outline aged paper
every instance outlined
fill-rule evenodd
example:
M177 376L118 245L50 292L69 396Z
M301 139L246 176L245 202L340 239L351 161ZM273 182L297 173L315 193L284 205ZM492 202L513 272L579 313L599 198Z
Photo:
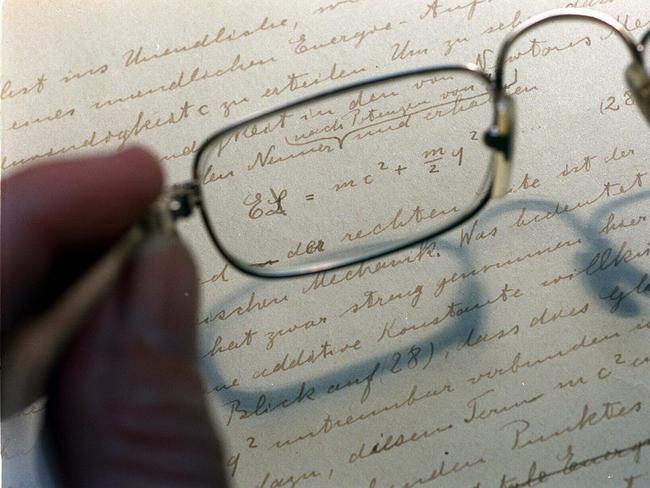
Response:
M650 251L648 213L650 166L649 128L622 81L630 56L619 39L600 26L571 22L531 31L511 48L505 79L518 107L515 165L511 192L461 227L423 245L345 269L285 281L255 280L236 271L217 253L197 215L180 226L199 263L202 295L199 354L206 395L228 452L228 467L234 487L397 487L650 486ZM2 52L2 169L9 172L52 157L119 148L136 142L152 148L163 159L170 183L188 180L195 150L211 133L246 115L328 87L374 75L438 63L471 62L492 73L500 40L530 16L557 7L593 7L616 17L637 39L650 25L647 0L463 0L161 1L121 2L33 0L4 2ZM396 186L386 191L385 201L409 193L398 178L418 170L435 185L448 185L453 168L479 160L469 156L491 121L481 114L474 129L456 124L455 113L448 113L448 130L418 150L420 160L401 157L410 148L385 147L385 157L354 178L340 168L322 173L341 177L327 192L313 191L302 205L354 210L369 199L363 185L389 174ZM39 405L2 425L3 487L39 486L34 460ZM279 162L269 177L293 194L292 170L314 154L274 153L266 146L254 166ZM269 242L283 232L281 216L254 199L233 201L242 211L261 204ZM207 187L236 188L239 175L208 166L201 176ZM371 93L358 93L353 109L370 118ZM452 108L461 113L468 85L447 95ZM318 235L307 235L295 253L319 252ZM345 206L330 195L346 193Z

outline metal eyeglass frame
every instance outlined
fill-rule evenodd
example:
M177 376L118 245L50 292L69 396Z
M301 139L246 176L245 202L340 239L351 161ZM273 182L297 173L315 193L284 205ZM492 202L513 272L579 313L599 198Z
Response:
M427 66L372 77L324 90L318 93L302 97L247 117L220 130L204 141L198 150L193 163L192 181L173 186L166 200L165 206L172 219L188 217L197 206L210 237L221 254L236 268L244 273L258 277L271 278L282 278L300 276L339 268L386 255L426 241L462 224L480 212L491 198L502 198L509 189L513 149L514 101L506 92L504 73L508 53L514 42L531 29L555 20L584 20L607 26L624 42L631 54L633 61L626 71L626 79L636 102L644 115L650 123L650 76L644 66L643 54L650 42L650 29L646 32L637 45L624 26L611 16L589 9L556 9L530 18L507 36L500 46L493 78L474 64L454 64ZM408 76L433 74L441 71L452 72L462 72L478 78L486 84L494 106L493 122L484 135L484 143L494 150L492 161L492 177L486 194L474 209L447 225L425 236L360 256L338 258L313 265L303 265L291 270L274 270L272 266L247 263L228 252L221 243L212 225L202 202L199 168L204 153L214 142L227 133L277 113L347 91Z

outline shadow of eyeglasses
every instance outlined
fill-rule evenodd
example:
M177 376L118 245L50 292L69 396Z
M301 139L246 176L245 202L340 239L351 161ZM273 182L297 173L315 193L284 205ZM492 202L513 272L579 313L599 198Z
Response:
M373 382L379 380L382 375L391 374L391 365L396 364L396 354L404 354L404 346L366 358L336 369L281 386L252 390L231 384L207 353L203 354L202 368L208 387L207 392L216 394L219 399L230 411L227 423L253 415L264 414L278 408L288 408L306 400L313 400L332 393L332 385L346 385L360 388L359 400L363 402L369 397ZM615 256L622 246L597 229L611 212L643 201L650 197L650 191L642 191L607 203L597 208L588 222L573 213L565 212L557 216L564 224L573 229L585 248L574 254L572 260L579 269L585 269L597 257L606 254ZM430 351L431 371L435 371L437 360L453 347L460 348L490 333L483 308L478 308L438 323L429 333L418 337L408 346ZM628 262L621 266L616 266L591 273L583 272L576 276L599 305L617 317L632 318L642 315L644 294L629 296L613 310L610 301L603 299L604 291L616 288L629 289L634 287L646 272L635 263ZM471 247L458 247L457 243L438 238L435 243L437 251L452 254L469 278L462 281L451 302L461 304L484 303L494 297L487 296L484 280L471 274L476 259ZM527 209L546 212L556 207L555 202L539 199L500 201L482 214L481 222L489 222L507 215L521 212L523 203ZM236 290L213 306L212 311L228 309L250 292L259 292L274 281L262 281ZM209 350L211 339L201 341L201 351ZM434 311L433 318L445 315Z

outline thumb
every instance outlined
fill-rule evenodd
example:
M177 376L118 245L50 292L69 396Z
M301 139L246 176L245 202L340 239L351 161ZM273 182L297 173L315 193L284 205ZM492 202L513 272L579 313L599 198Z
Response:
M195 362L196 275L189 255L176 237L160 236L145 243L115 288L99 307L96 315L68 351L58 373L48 407L55 447L66 485L90 487L141 486L225 486L221 451L210 420Z

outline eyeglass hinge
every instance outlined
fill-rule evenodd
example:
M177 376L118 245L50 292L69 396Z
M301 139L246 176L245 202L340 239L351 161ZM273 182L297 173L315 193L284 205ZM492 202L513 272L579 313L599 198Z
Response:
M187 217L191 215L195 207L200 204L200 194L198 185L193 182L185 182L185 183L173 185L170 190L168 201L168 208L174 220Z
M495 99L495 116L493 126L486 131L484 137L484 141L486 145L494 149L492 171L493 169L492 197L497 198L504 196L510 188L510 184L512 168L512 157L514 149L514 101L510 96L502 94Z
M507 159L510 160L512 152L512 137L511 132L503 133L495 126L488 129L484 134L484 141L486 145L505 154Z
M629 87L630 86L633 97L641 111L650 123L650 76L641 64L637 62L633 62L628 68L626 72L626 76Z
M504 155L507 161L511 161L514 147L514 122L515 112L514 101L510 95L500 94L495 98L495 116L493 125L484 133L484 141L487 146L500 152Z

